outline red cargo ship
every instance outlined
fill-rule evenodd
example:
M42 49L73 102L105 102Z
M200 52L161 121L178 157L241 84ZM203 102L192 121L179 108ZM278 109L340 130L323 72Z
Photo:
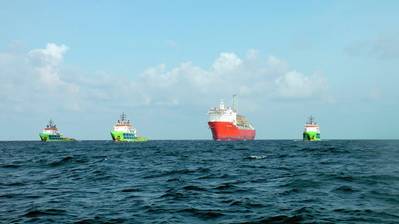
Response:
M226 108L222 100L218 108L211 108L208 113L209 117L208 125L212 132L213 138L214 140L219 141L248 140L254 140L256 132L254 128L247 119L243 116L238 114L234 104L234 96L233 99L233 108L229 107Z

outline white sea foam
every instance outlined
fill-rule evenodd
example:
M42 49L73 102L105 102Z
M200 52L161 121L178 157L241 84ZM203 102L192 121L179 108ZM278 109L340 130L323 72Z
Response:
M252 155L247 158L251 159L263 159L267 157L265 156Z

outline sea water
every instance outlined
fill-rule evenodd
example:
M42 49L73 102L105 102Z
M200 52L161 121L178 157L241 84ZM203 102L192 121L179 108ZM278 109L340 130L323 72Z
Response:
M261 140L241 142L188 141L153 141L127 144L108 141L90 141L54 143L30 142L0 142L0 222L5 223L208 223L393 223L399 223L399 141L374 141L370 140L306 142L287 140L278 141Z

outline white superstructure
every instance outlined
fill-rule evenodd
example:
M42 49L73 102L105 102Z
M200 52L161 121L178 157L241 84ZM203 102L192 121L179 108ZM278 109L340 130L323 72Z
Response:
M50 120L48 125L43 129L42 133L52 135L60 135L60 134L56 126L52 120Z
M320 128L318 124L314 121L314 117L312 115L309 119L309 121L305 124L304 131L305 132L313 132L320 133Z
M134 128L129 120L126 120L126 115L123 113L120 118L114 126L113 129L113 131L120 131L120 132L136 134L136 129Z
M208 112L209 118L209 122L231 122L235 124L236 124L237 118L237 113L230 107L225 107L224 103L225 102L221 101L219 107L215 107L211 108Z

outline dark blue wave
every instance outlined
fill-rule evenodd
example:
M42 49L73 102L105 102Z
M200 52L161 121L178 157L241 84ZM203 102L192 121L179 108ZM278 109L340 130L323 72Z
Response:
M110 141L90 141L44 144L40 142L0 142L0 223L226 223L399 223L399 141L332 141L310 142L280 141L219 142L207 141L152 141L135 144L115 144Z

